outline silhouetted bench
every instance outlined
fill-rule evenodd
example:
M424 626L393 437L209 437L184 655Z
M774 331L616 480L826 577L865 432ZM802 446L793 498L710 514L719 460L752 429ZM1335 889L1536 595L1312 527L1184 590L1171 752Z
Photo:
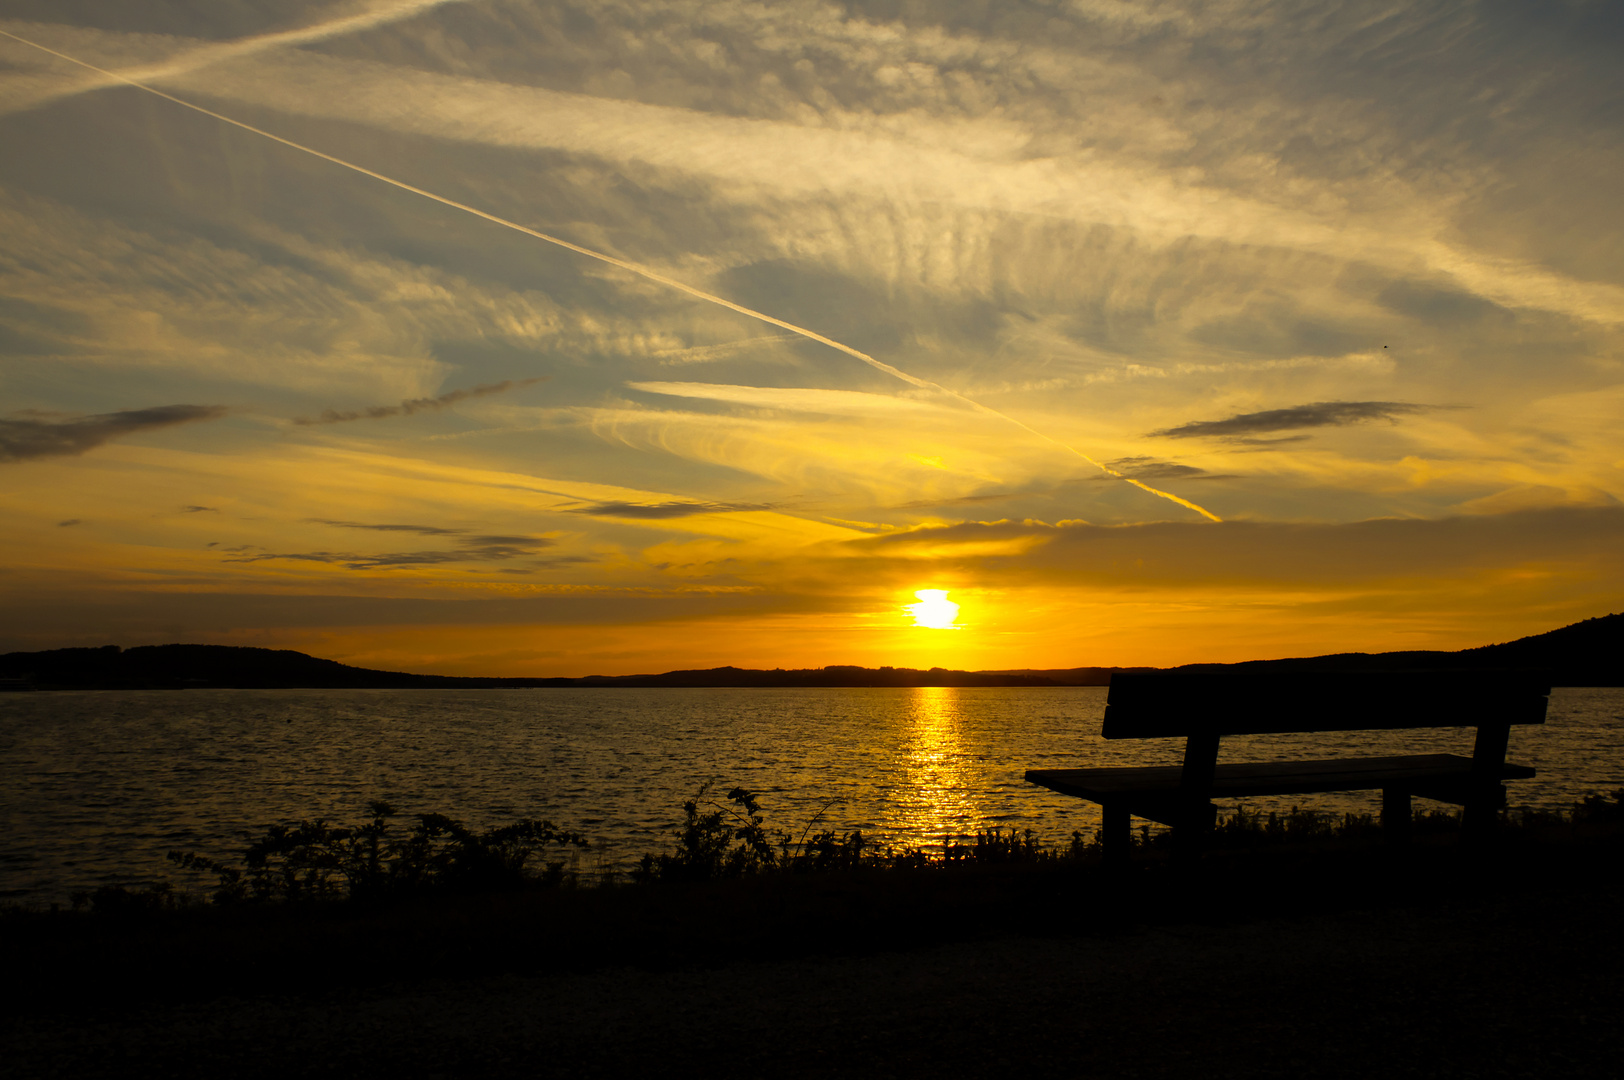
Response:
M1102 731L1104 739L1185 738L1183 766L1119 767L1027 771L1028 782L1101 804L1106 860L1125 861L1131 846L1130 816L1172 825L1184 851L1197 851L1217 816L1211 800L1378 789L1383 790L1382 824L1388 842L1408 840L1413 795L1464 806L1468 831L1487 830L1505 802L1504 780L1534 777L1535 769L1505 762L1510 725L1544 723L1550 680L1539 672L1440 672L1117 674L1112 677ZM1412 729L1439 727L1476 727L1474 755L1432 754L1218 764L1220 739L1234 735Z

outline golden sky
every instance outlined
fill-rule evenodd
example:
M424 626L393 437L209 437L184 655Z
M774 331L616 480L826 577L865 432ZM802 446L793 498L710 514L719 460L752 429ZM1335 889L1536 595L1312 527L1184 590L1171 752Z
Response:
M288 647L371 667L465 674L560 675L844 663L989 668L1151 664L1488 644L1624 608L1624 129L1624 16L1607 4L1276 2L785 3L686 2L9 0L1 8L0 206L0 649L192 641ZM944 590L959 610L952 628L915 625L920 590Z

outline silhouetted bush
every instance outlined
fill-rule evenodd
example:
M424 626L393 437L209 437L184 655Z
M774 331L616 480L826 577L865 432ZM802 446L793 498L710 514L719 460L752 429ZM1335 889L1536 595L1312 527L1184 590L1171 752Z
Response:
M175 892L171 884L166 881L135 889L120 885L102 886L95 889L76 893L69 898L75 910L89 910L97 914L119 916L132 916L175 910L186 905L187 901L184 895Z
M1036 862L1081 857L1090 847L1077 832L1068 847L1057 850L1043 847L1032 830L1019 833L994 828L974 835L973 843L946 838L939 855L917 848L878 847L861 832L812 831L833 802L827 803L802 831L799 839L782 830L768 833L757 794L736 786L725 795L728 805L707 798L712 784L707 782L694 797L683 804L685 822L674 832L675 848L668 853L645 853L629 876L637 882L727 879L774 872L811 873L862 868L887 869L916 869L947 864Z
M668 854L645 854L631 874L634 881L674 880L698 880L736 878L777 868L781 862L766 834L755 794L735 786L726 796L732 807L708 800L709 812L701 812L701 800L706 800L711 784L707 782L694 797L683 804L685 823L675 832L676 848Z
M563 859L545 862L538 872L529 865L532 857L549 848L587 847L587 841L576 833L558 829L549 822L530 819L476 833L458 821L441 814L421 814L408 832L398 835L390 819L398 812L388 802L369 803L370 820L360 826L333 826L320 819L266 826L263 836L252 839L236 865L192 853L171 852L168 859L184 869L213 874L216 882L209 898L219 904L269 901L372 900L431 891L493 891L574 883L575 875Z
M1624 821L1624 788L1620 788L1605 796L1600 794L1590 794L1574 805L1572 816L1576 822L1592 822L1599 823Z

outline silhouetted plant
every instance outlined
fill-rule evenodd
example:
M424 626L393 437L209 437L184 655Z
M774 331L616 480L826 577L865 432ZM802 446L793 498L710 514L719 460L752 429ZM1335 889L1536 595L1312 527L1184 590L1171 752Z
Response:
M1624 788L1613 790L1609 795L1591 794L1574 804L1572 816L1575 823L1588 822L1602 823L1624 821Z
M1506 820L1520 828L1540 828L1559 827L1580 820L1580 814L1565 814L1561 811L1545 810L1523 806L1514 811L1506 811Z
M147 886L133 889L122 885L101 886L96 889L74 893L70 898L74 910L87 910L100 915L127 916L174 910L184 906L186 901L183 895L176 893L169 882L163 881Z
M1063 853L1043 848L1030 828L1019 834L1012 830L1006 835L1002 829L993 828L976 834L972 844L944 843L942 858L943 863L975 862L980 863L1006 863L1051 861L1061 857Z
M738 877L771 872L824 872L862 868L902 870L961 863L1041 862L1084 857L1097 850L1097 840L1091 844L1077 831L1066 848L1045 848L1031 829L1020 833L995 828L976 834L971 842L947 837L939 854L916 848L878 847L861 832L811 831L835 800L826 803L803 830L799 841L781 830L770 838L756 794L735 786L725 796L730 806L706 798L713 784L707 783L683 805L685 821L673 834L677 846L670 853L646 853L629 875L637 882L697 880Z
M704 783L694 798L683 803L685 822L676 832L677 847L669 854L645 854L630 876L637 881L736 878L776 868L781 862L764 828L756 794L740 787L733 787L725 796L732 807L706 799L713 782ZM702 800L710 810L701 811Z
M866 852L873 846L859 829L847 834L824 831L808 837L803 834L799 852L791 858L790 869L803 872L824 872L853 868L863 865Z
M529 860L545 848L587 847L587 841L575 833L558 829L549 822L530 819L476 833L460 822L441 814L416 814L416 824L402 837L393 833L391 819L398 811L385 801L369 803L370 820L359 826L332 826L322 819L270 825L244 849L240 867L193 853L170 852L169 859L182 868L215 875L216 884L209 897L215 902L274 901L369 900L424 891L491 891L536 885L555 886L572 882L563 860L545 863L539 873L528 869Z

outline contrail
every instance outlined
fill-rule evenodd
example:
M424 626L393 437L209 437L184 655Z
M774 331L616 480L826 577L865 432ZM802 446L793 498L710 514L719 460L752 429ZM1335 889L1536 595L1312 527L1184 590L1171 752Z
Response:
M184 107L387 184L632 273L691 296L781 328L844 353L911 386L943 394L983 414L995 417L1078 457L1102 471L1140 489L1194 511L1217 523L1223 519L1197 504L1129 477L1079 450L1007 414L980 403L952 389L911 374L817 332L736 303L664 275L653 269L584 247L358 165L185 100L118 73L107 70L0 29L0 34ZM426 5L432 0L418 0Z
M177 57L129 69L122 73L109 72L48 49L43 50L99 73L101 79L43 94L28 101L22 108L32 108L68 96L122 83L148 88L143 83L181 75L201 68L273 48L311 43L397 21L446 4L468 2L464 0L403 0L397 3L290 30L267 33L198 48ZM14 34L7 34L16 40L43 48Z

